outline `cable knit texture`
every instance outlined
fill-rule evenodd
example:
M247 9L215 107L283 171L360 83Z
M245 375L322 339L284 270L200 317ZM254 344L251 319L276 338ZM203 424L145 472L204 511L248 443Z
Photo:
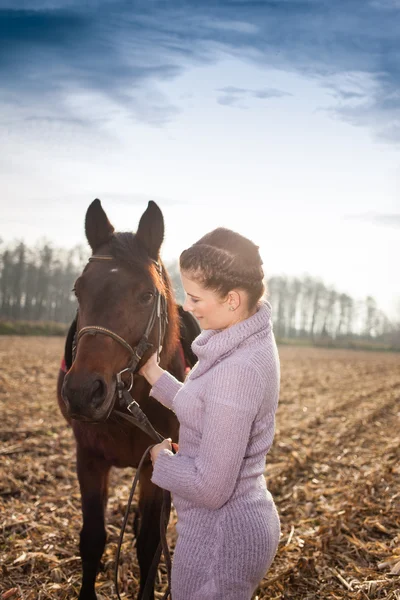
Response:
M204 330L193 343L192 348L199 359L183 385L166 371L152 388L151 395L175 412L180 422L179 452L175 455L166 449L160 452L154 467L152 481L171 492L178 517L178 539L173 560L172 600L248 600L271 564L279 542L280 528L278 515L264 478L265 458L273 440L279 391L279 360L271 323L271 307L266 301L251 318L223 330Z

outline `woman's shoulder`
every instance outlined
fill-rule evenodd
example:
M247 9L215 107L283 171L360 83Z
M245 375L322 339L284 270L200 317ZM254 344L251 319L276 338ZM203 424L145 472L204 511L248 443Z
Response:
M250 376L255 384L259 383L263 389L268 382L279 380L280 369L278 353L274 338L270 342L260 344L256 343L240 346L227 356L217 360L212 367L209 372L214 382L222 377L234 380L241 378Z
M237 361L232 355L217 362L208 372L207 385L203 387L205 397L208 402L222 404L249 413L254 417L257 412L265 394L265 387L259 375L251 363L245 363Z
M241 365L254 370L264 379L266 374L279 371L279 355L272 330L268 335L264 336L255 337L246 341L246 343L238 347L229 358L233 366Z

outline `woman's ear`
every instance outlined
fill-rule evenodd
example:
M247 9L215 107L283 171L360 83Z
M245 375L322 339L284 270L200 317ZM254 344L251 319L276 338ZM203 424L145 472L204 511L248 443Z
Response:
M228 292L228 296L227 300L228 302L229 310L233 311L238 309L241 305L242 304L242 300L241 295L239 290L230 290L232 291Z

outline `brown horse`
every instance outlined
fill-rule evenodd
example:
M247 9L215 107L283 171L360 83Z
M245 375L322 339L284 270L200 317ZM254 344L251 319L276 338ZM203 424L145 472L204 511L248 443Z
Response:
M82 500L83 526L80 535L80 550L83 574L79 600L95 600L95 580L106 542L105 515L109 471L112 466L123 468L128 466L137 467L143 453L153 441L142 431L113 417L118 404L117 374L121 374L126 391L132 383L130 394L139 404L156 430L164 436L178 440L178 423L174 413L149 396L150 386L136 371L158 347L160 324L153 322L155 302L160 298L168 319L163 335L160 365L182 381L184 377L185 366L180 338L180 326L190 331L192 339L200 330L190 315L182 324L173 295L170 280L159 258L159 253L164 234L163 216L157 205L152 201L142 216L136 233L115 233L99 201L95 200L88 208L85 225L86 236L93 253L74 287L79 306L77 317L67 337L65 353L66 370L60 369L58 381L58 400L61 411L72 427L77 443L77 470ZM137 537L137 554L141 577L139 596L141 598L149 569L160 539L160 515L162 500L162 491L150 482L152 467L149 459L145 464L140 476L139 506L134 526ZM149 326L150 330L142 359L135 362L134 374L124 371L128 365L132 365L132 355ZM195 357L191 356L188 361L190 367Z

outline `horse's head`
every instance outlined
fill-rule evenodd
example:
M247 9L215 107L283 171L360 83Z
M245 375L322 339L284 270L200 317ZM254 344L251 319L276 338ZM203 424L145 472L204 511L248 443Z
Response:
M76 351L73 364L64 380L62 395L70 418L93 421L104 421L113 409L116 395L116 375L132 364L134 357L130 349L135 350L147 328L151 346L144 354L141 364L158 348L158 321L152 322L156 315L155 306L158 292L166 301L170 320L169 333L163 343L163 355L170 354L176 333L170 330L174 320L175 307L170 291L170 282L164 269L161 275L156 263L160 264L159 253L164 234L163 214L154 202L150 202L140 221L136 234L128 233L115 233L98 199L88 207L85 224L86 236L93 253L82 273L77 280L74 288L79 304L77 322Z

